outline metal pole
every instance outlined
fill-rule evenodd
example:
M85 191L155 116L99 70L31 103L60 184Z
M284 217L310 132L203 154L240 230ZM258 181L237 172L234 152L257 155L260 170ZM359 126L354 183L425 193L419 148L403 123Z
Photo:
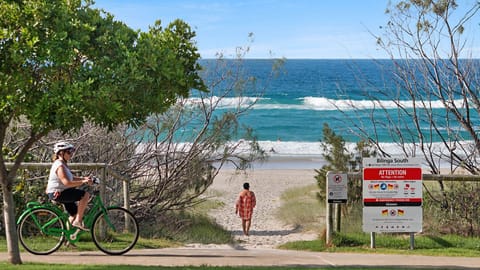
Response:
M370 248L376 248L375 237L376 236L375 232L371 232L370 238L371 240Z

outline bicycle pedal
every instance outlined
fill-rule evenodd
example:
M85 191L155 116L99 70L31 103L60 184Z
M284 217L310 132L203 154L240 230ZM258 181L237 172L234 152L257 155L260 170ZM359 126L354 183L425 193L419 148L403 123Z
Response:
M70 240L74 241L75 240L77 239L77 236L80 231L81 231L80 229L76 229L75 233L74 233L69 236Z

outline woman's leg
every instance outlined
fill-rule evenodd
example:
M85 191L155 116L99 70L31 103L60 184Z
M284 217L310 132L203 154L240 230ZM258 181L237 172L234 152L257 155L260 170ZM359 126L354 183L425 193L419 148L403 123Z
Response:
M242 219L242 227L244 235L247 235L246 226L246 220L244 219Z
M68 219L70 224L72 224L74 222L75 218L75 216L69 216L69 218Z
M84 195L78 202L78 209L77 214L75 220L77 224L77 222L81 224L82 224L83 220L83 216L89 200L89 193L87 192L86 191Z

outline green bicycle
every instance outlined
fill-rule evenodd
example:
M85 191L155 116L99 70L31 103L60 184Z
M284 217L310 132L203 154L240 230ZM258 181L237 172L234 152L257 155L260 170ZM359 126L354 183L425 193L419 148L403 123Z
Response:
M58 250L64 242L74 244L79 241L80 235L86 232L72 226L68 219L68 214L59 206L51 202L42 203L38 202L29 202L26 208L17 221L18 234L21 245L29 252L38 255L48 255ZM91 192L90 207L85 213L84 218L84 223L86 227L90 229L91 237L95 245L103 252L110 255L121 255L133 248L137 241L139 236L139 230L137 221L131 212L124 208L116 206L106 207L103 203L98 191ZM97 187L99 183L98 178L94 178L94 183Z

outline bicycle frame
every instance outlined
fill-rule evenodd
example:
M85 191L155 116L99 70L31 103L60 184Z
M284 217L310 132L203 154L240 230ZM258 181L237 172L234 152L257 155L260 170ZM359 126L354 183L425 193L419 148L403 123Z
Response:
M87 231L72 226L69 215L60 205L52 201L47 201L46 203L34 202L27 203L27 206L17 221L19 237L19 241L24 248L31 253L37 255L47 255L58 250L62 244L69 243L74 244L79 241L80 235ZM85 191L91 194L83 220L84 225L90 230L91 239L98 249L109 255L121 255L132 249L135 245L139 237L139 226L137 221L133 214L127 209L117 206L105 206L96 187L92 190L89 186L85 186ZM98 185L101 181L94 176L94 184Z
M55 204L51 202L42 203L38 202L29 202L26 209L22 212L21 216L17 219L17 226L26 214L27 215L37 209L45 208L50 210L54 212L58 215L58 218L55 218L44 224L41 224L37 221L35 221L37 226L41 228L42 232L49 235L60 236L64 235L67 240L71 243L76 243L79 239L78 235L86 232L72 226L68 218L69 216L60 206ZM90 208L85 212L84 219L84 223L87 228L91 228L94 220L96 216L100 213L107 214L107 207L103 203L101 197L95 194L90 195L94 197L91 200L92 204ZM59 218L64 225L64 229L50 228L50 225L58 221Z

